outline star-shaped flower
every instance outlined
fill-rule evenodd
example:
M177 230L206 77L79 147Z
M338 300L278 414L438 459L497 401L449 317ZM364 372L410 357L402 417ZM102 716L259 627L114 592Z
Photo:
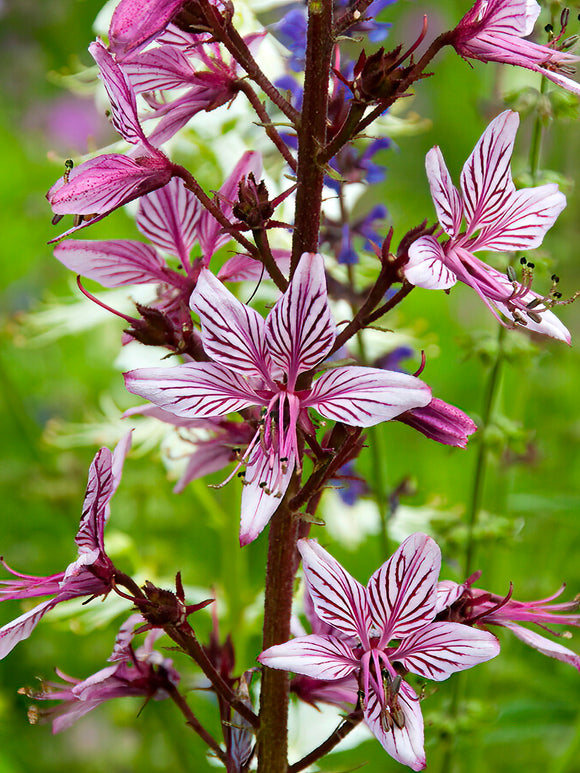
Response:
M260 407L263 414L243 459L246 464L240 535L241 544L247 544L259 535L277 508L295 470L300 464L302 440L299 429L311 435L314 430L306 409L313 408L326 418L360 427L368 427L393 418L410 409L427 405L431 399L430 389L423 382L407 374L362 367L340 367L327 371L308 388L296 389L299 375L315 368L330 352L336 336L329 309L322 256L305 252L287 289L265 320L254 310L240 302L205 268L201 273L190 303L201 319L203 345L212 362L207 363L188 363L172 369L160 368L136 370L125 375L127 388L177 416L200 419L218 416L256 406Z
M423 723L418 696L402 678L408 671L440 682L452 674L490 659L499 653L499 644L493 635L458 623L436 622L437 586L441 557L437 544L427 535L417 533L408 538L387 562L374 573L364 588L325 550L315 540L299 540L298 547L302 557L306 584L319 618L331 627L332 633L302 636L267 649L257 658L263 665L323 680L341 680L354 675L358 682L365 723L390 755L415 770L424 769Z
M531 289L531 273L522 284L511 279L482 261L473 254L480 250L499 252L524 250L538 247L549 229L566 205L566 200L556 184L547 184L533 188L516 190L511 176L510 163L519 121L518 113L504 110L486 129L464 166L461 175L461 192L453 185L439 147L432 148L426 156L426 170L435 207L442 229L450 238L441 245L434 236L422 236L409 247L409 260L404 274L410 283L428 289L449 289L459 280L473 288L500 322L502 314L513 324L525 325L527 329L561 340L570 341L569 331L549 309L558 303L556 294L541 297ZM464 218L467 226L462 230Z

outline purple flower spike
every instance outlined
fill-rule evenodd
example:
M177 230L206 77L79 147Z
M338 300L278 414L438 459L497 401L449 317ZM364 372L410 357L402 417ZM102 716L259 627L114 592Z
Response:
M126 374L127 390L147 398L161 408L179 417L194 419L217 417L252 406L260 406L263 414L256 432L241 460L246 464L240 534L241 544L247 544L258 536L278 507L301 456L300 430L314 432L306 409L313 408L322 416L354 426L367 427L392 419L407 410L427 405L431 400L430 390L423 382L409 375L362 367L341 367L328 371L315 381L310 389L296 390L298 375L314 368L323 361L333 345L336 335L328 304L323 259L319 254L305 253L287 289L265 320L251 308L241 303L207 269L203 269L190 303L201 319L203 345L212 363L189 363L171 369L159 368L136 370Z
M78 547L78 557L64 572L46 577L38 577L16 573L5 564L5 568L18 579L0 581L0 600L19 600L43 596L53 596L6 625L0 628L0 658L4 657L21 641L29 637L32 631L43 616L61 602L85 596L91 598L108 594L112 587L115 568L105 551L104 542L104 528L109 516L109 503L119 484L124 460L131 443L130 432L119 443L112 454L108 448L102 448L96 455L90 467L88 481L79 528L75 540Z
M559 48L557 39L548 45L542 45L523 39L530 35L541 10L535 0L478 0L461 21L455 30L452 44L462 57L478 59L485 62L494 61L522 67L535 71L571 92L580 95L580 85L563 73L574 73L575 65L580 58ZM562 48L566 45L566 39Z
M564 586L551 596L535 601L521 602L511 598L511 592L504 598L485 590L473 587L472 583L479 577L479 572L462 585L449 581L440 582L438 588L439 599L438 603L439 619L447 619L484 627L496 625L507 628L522 641L545 655L572 665L580 672L580 656L571 650L523 626L519 623L532 623L554 635L569 639L572 635L566 631L562 633L551 630L553 625L580 626L580 615L577 611L580 606L578 598L569 602L551 603L563 593Z
M482 262L474 254L478 249L498 252L522 250L538 247L549 229L566 205L566 198L554 183L527 189L516 190L511 176L510 165L519 119L517 112L505 111L488 126L464 166L461 176L461 194L453 185L439 148L433 147L426 156L426 170L435 207L442 229L450 238L441 245L434 236L422 236L409 247L409 260L404 274L410 283L428 289L449 289L459 280L472 287L498 320L504 324L501 314L513 325L521 325L534 332L570 343L570 333L549 309L558 303L556 293L541 297L531 289L532 275L529 269L521 284ZM465 230L460 230L464 218L466 222Z
M167 184L173 176L174 166L167 157L146 139L138 119L135 96L132 88L118 65L103 45L99 41L92 43L89 49L96 61L111 103L111 115L113 124L121 136L129 143L135 146L131 156L115 154L105 155L92 159L69 171L54 184L47 194L47 199L56 215L70 214L81 216L80 223L58 237L58 239L101 219L119 207Z
M35 708L28 713L33 722L52 722L53 734L69 728L80 718L104 702L118 697L139 696L160 700L168 697L167 687L178 685L180 678L170 659L164 657L152 647L163 632L157 629L148 634L143 645L136 649L132 645L135 629L146 622L140 614L134 614L123 624L118 633L113 651L108 660L113 663L82 681L57 672L62 679L63 683L43 683L41 691L26 691L29 697L38 700L60 701L60 705L42 710Z
M184 0L121 0L113 14L109 30L109 47L119 60L128 54L143 47L161 33L180 9Z
M426 765L423 744L423 722L418 697L400 675L397 666L423 677L440 681L455 673L491 659L499 653L499 644L493 635L458 623L436 622L437 584L441 560L439 547L429 536L418 533L408 538L388 561L374 573L366 587L361 585L326 551L313 540L299 540L298 547L302 557L306 584L318 617L329 626L329 633L302 636L265 650L257 659L265 666L289 671L316 679L337 681L355 677L360 692L364 721L392 758L416 770L422 770Z

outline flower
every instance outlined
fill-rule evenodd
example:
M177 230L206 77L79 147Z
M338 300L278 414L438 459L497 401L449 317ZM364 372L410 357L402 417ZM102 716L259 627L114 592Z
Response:
M435 207L442 229L450 238L442 245L432 236L423 236L412 243L408 251L409 260L404 270L406 279L412 284L428 289L449 289L458 279L473 288L500 322L502 314L513 324L521 325L532 331L570 343L570 333L549 309L558 303L556 293L541 297L531 289L532 272L524 258L524 283L519 283L479 260L473 253L479 250L499 252L533 248L540 245L546 232L566 205L566 199L554 183L516 191L510 172L510 162L520 117L514 111L503 111L486 129L463 168L461 176L461 194L453 185L439 148L433 147L426 156L426 170ZM463 218L466 222L466 230L460 231Z
M477 429L475 423L460 409L437 398L433 398L429 405L422 408L413 409L400 415L397 420L417 430L429 438L443 444L462 448L466 447L469 435L473 434Z
M574 65L580 58L561 49L569 45L569 41L565 40L558 46L560 36L547 45L542 45L523 39L531 34L541 9L536 0L478 0L475 4L459 23L453 34L452 44L461 56L480 60L485 62L494 61L523 67L534 71L576 94L580 94L580 85L564 74L574 72Z
M505 598L481 589L473 587L473 582L478 580L479 572L462 585L449 581L439 583L438 590L439 596L438 609L441 613L438 619L446 619L460 622L469 625L477 625L485 628L489 625L495 625L507 628L522 641L545 655L570 664L580 671L580 656L569 649L520 625L519 622L528 622L546 630L554 636L571 637L570 632L557 633L548 626L557 625L565 625L580 626L580 614L575 613L580 606L579 598L569 602L551 603L563 593L564 586L551 596L536 601L522 602L511 598L511 590Z
M313 408L326 418L354 426L367 427L392 418L411 408L427 405L431 401L430 389L416 377L364 367L340 367L327 371L309 387L297 388L297 378L322 362L331 349L336 336L329 309L322 256L305 252L287 289L265 321L254 310L238 301L207 269L202 270L190 304L201 318L203 346L212 361L208 363L187 363L172 369L156 368L131 371L125 376L127 389L146 398L170 413L187 418L215 417L259 405L263 414L242 460L246 463L240 534L241 545L257 538L277 508L301 457L301 444L298 429L311 435L315 431L306 409Z
M88 160L77 167L68 169L47 193L47 198L56 215L72 214L80 217L80 221L62 235L58 239L101 219L117 208L133 200L167 184L173 176L174 166L162 152L153 146L145 136L138 119L135 94L120 67L100 41L91 43L89 50L99 66L100 76L103 81L111 103L111 119L115 128L126 141L135 147L133 151L134 157L117 154L107 154Z
M413 690L402 678L408 671L440 682L452 674L490 659L499 653L499 645L495 637L484 631L476 631L459 623L433 622L436 613L437 583L441 560L439 548L429 536L418 533L408 538L387 562L374 573L364 588L326 551L313 540L299 540L298 545L303 561L305 580L318 616L334 630L331 634L302 636L267 649L257 658L263 665L325 680L339 680L354 674L358 683L365 723L390 755L415 770L424 769L423 722L418 698Z
M121 0L114 11L109 29L109 46L111 51L120 60L132 52L142 48L162 32L184 4L184 0Z
M145 622L141 615L134 614L122 625L117 635L113 652L108 659L113 663L82 681L58 672L64 683L43 683L40 691L24 690L25 694L36 700L59 700L60 705L43 710L33 707L29 710L29 718L32 723L52 721L53 734L70 728L75 721L106 701L117 697L138 696L160 700L168 697L167 689L178 684L181 677L173 667L172 661L153 649L156 640L164 634L160 629L149 632L142 646L134 650L132 643L136 628Z
M4 657L21 641L29 637L32 631L43 616L61 602L85 596L91 598L107 595L113 587L115 568L104 547L104 528L109 516L109 503L119 484L124 460L130 446L132 436L129 432L119 443L112 454L108 448L103 448L98 451L90 467L87 486L79 528L75 540L78 547L78 558L63 572L45 577L40 577L16 573L2 561L5 568L18 579L0 581L0 601L25 599L46 596L53 596L0 628L0 658Z

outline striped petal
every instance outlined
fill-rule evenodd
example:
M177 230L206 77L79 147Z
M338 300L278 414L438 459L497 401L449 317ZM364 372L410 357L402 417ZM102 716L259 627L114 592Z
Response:
M19 642L28 638L44 614L54 607L58 603L54 598L43 602L7 624L0 628L0 659L4 658Z
M213 359L230 369L248 376L259 376L271 382L272 365L266 342L266 333L264 320L256 311L240 302L224 286L208 269L202 269L196 287L191 297L191 308L199 314L202 325L202 339L205 351Z
M506 200L516 191L511 177L510 164L516 134L519 123L519 115L512 111L504 111L487 127L464 166L461 175L461 187L469 235L477 230L495 223L502 215Z
M152 192L141 198L139 210L136 221L137 227L150 241L161 249L173 255L188 265L190 252L196 239L196 229L200 214L200 205L192 192L187 189L179 178L174 178L164 187Z
M405 540L389 560L382 565L371 577L368 584L368 596L374 624L381 633L381 646L386 646L390 640L403 638L420 629L432 621L435 615L435 606L437 598L436 587L441 565L441 551L433 539L422 533L415 533Z
M302 557L305 579L317 614L321 619L348 636L355 636L368 646L368 637L371 621L366 589L358 582L325 550L314 540L300 539L296 545Z
M321 255L313 253L305 253L301 258L295 273L287 289L267 318L266 329L269 348L274 361L288 376L288 383L292 389L299 373L309 370L323 360L330 350L336 337L328 303L324 270L324 261Z
M423 677L438 681L445 680L452 674L472 667L488 660L499 654L500 648L498 640L489 632L480 630L458 623L441 622L428 625L406 638L390 657L392 661L400 662L408 670Z
M492 224L484 228L469 247L473 251L486 249L501 252L522 250L538 247L542 242L546 233L566 206L566 198L555 183L516 191L503 203L502 210Z
M251 389L245 380L227 368L209 363L189 363L173 368L155 368L134 370L125 374L125 383L128 390L149 400L170 413L187 418L205 418L227 414L263 402Z
M461 226L463 211L461 196L453 184L439 147L435 146L426 155L426 171L434 204L439 222L447 234L454 236L458 234Z
M254 540L263 530L280 505L286 491L295 468L295 460L291 457L282 465L279 454L272 450L264 451L259 444L251 456L245 471L241 506L240 537L240 544L244 546Z
M350 647L339 639L333 636L307 635L309 636L298 637L280 645L275 645L262 652L258 657L258 661L270 668L289 671L318 679L331 680L337 680L348 676L359 667L359 661L353 654Z
M311 393L303 402L304 407L313 407L324 417L345 423L352 426L369 427L383 421L389 420L410 409L428 405L432 398L430 388L417 378L399 372L353 366L333 369L322 375L313 385Z
M545 655L574 666L580 672L580 655L563 646L521 626L513 624L506 624L504 627L508 628L517 637L522 641Z
M364 715L365 723L391 757L415 771L422 770L426 765L426 761L424 749L424 725L419 700L410 686L402 682L397 696L398 700L398 705L404 716L404 725L401 729L395 724L388 731L383 716L383 708L378 697L371 688L367 697L367 704Z
M64 265L76 273L94 280L106 287L112 288L126 285L167 281L164 262L154 248L141 242L130 240L71 240L59 244L55 247L54 256Z
M405 278L413 285L427 289L443 290L452 287L457 281L457 275L445 264L445 253L437 240L430 236L424 236L413 242L408 251L409 260L404 268Z
M118 133L128 142L132 144L148 144L138 119L135 93L125 75L113 57L100 41L95 41L89 47L89 51L97 63L100 71L99 76L103 82L111 104L111 120Z

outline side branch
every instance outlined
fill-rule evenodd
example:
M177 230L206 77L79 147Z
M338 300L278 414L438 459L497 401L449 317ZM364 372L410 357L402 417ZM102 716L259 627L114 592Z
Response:
M183 714L187 723L200 737L225 765L227 761L226 755L217 742L201 724L195 716L184 698L173 684L169 680L165 688L174 702Z
M333 733L330 737L305 757L292 765L288 767L287 773L298 773L303 770L328 753L354 729L361 721L363 717L362 711L356 710L347 716L343 722Z

